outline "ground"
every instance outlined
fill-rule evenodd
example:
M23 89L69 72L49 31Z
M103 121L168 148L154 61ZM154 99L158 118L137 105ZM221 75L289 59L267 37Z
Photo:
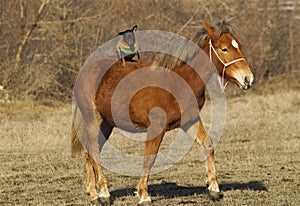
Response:
M221 138L216 148L216 167L223 198L217 202L209 200L205 188L205 164L199 160L199 149L194 145L179 162L163 172L150 176L149 189L154 205L300 205L300 109L299 74L292 78L288 77L273 78L266 84L261 83L253 89L236 96L227 99L227 112L225 128ZM90 205L89 197L85 194L84 177L84 163L83 154L72 159L70 152L71 104L64 105L45 102L40 103L30 102L0 103L0 146L0 176L0 205ZM106 176L109 182L113 205L136 205L139 199L133 195L139 178L134 176L125 176L105 170ZM130 153L140 152L142 148L133 147L121 133L115 129L110 141ZM175 132L169 132L166 136L162 148L168 144ZM209 116L209 108L205 107L202 112L203 119Z

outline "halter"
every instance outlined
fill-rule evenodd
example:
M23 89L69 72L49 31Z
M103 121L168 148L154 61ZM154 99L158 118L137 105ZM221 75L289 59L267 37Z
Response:
M242 57L243 58L239 58L231 61L227 63L224 63L223 61L218 54L212 44L211 39L209 41L209 46L210 50L209 48L210 61L212 62L212 51L213 51L218 59L224 66L222 72L222 76L220 81L220 85L222 92L224 92L227 85L228 85L228 81L227 80L225 84L224 81L225 83L225 71L227 67L237 62L242 61L246 61L246 59Z

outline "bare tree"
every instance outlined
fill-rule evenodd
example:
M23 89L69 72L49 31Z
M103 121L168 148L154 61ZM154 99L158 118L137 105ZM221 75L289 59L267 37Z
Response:
M300 6L297 0L288 1L274 0L276 1L260 0L244 1L226 0L172 1L166 0L152 1L146 0L136 1L124 0L121 5L118 0L80 0L76 1L60 0L42 0L38 1L26 0L12 0L8 1L0 1L0 62L0 84L8 91L15 94L17 98L53 98L63 100L71 99L72 87L76 73L82 65L86 58L101 44L117 36L118 32L138 24L141 30L154 29L170 31L191 38L201 26L203 20L213 21L217 18L234 17L239 39L241 39L247 59L256 74L256 80L261 81L271 75L275 75L285 72L299 72L299 54L297 36L300 32L300 17L297 12Z
M22 53L24 47L28 41L29 38L37 24L42 13L45 7L49 2L49 0L42 0L42 2L37 13L34 18L33 22L28 26L28 30L27 31L24 35L18 48L18 49L15 60L15 69L19 69L20 59L21 51ZM20 16L21 22L24 18L24 6L27 6L23 3L27 1L24 1L20 0Z

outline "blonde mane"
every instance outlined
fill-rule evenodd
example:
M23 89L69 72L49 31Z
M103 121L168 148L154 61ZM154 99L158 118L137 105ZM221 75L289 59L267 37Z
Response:
M182 45L182 44L175 46L175 48L173 52L174 55L166 54L160 54L153 63L152 66L156 67L160 67L171 70L184 65L188 62L192 60L196 53L199 48L197 47L203 48L206 42L208 35L206 30L204 26L202 26L192 39L192 42L198 46L193 46L190 44L188 44L189 39L186 39L187 43L187 44ZM217 20L213 26L214 29L217 37L218 39L222 34L227 33L233 34L235 31L235 29L232 23L232 19L227 19L223 20Z

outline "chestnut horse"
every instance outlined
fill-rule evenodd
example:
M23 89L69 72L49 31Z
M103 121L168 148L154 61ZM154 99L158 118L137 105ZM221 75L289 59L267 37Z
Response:
M205 101L205 87L206 81L211 72L208 68L201 78L190 64L169 55L162 55L152 61L142 63L128 62L124 69L119 62L113 63L116 59L95 59L82 67L77 76L74 87L74 92L72 134L72 154L79 153L84 147L86 163L86 189L92 201L97 200L108 201L110 197L106 181L100 163L100 153L105 142L109 137L114 127L133 132L138 131L132 127L148 131L144 151L144 161L140 180L137 187L137 194L140 199L138 204L148 204L152 202L147 190L149 173L153 165L165 132L179 127L193 138L198 146L203 146L205 150L207 167L207 181L209 193L217 198L220 192L216 175L214 156L214 147L204 128L199 116L199 112ZM224 20L212 25L204 21L204 27L195 35L193 42L201 48L215 67L221 80L221 86L224 90L228 81L237 85L242 89L247 89L252 85L254 77L242 53L240 42L233 36L233 28L229 20ZM143 71L146 75L138 77L146 81L150 78L154 78L167 84L174 82L160 70L150 69L155 66L174 72L188 84L197 102L197 111L188 107L182 108L173 95L163 89L154 86L141 89L131 98L126 112L120 107L127 104L125 94L118 99L113 99L113 94L119 84L125 76L137 71ZM197 55L192 55L192 62L203 63L203 59L199 59ZM152 108L161 108L165 115L161 116L154 112ZM121 109L115 107L115 115L112 111L113 104L112 100L116 100ZM130 115L131 124L121 118ZM174 83L175 89L180 91L181 85ZM182 91L183 101L190 101L185 97ZM159 73L152 77L148 72ZM113 120L117 117L121 121L117 123ZM181 112L181 110L187 111L187 115ZM196 135L191 131L197 131Z

